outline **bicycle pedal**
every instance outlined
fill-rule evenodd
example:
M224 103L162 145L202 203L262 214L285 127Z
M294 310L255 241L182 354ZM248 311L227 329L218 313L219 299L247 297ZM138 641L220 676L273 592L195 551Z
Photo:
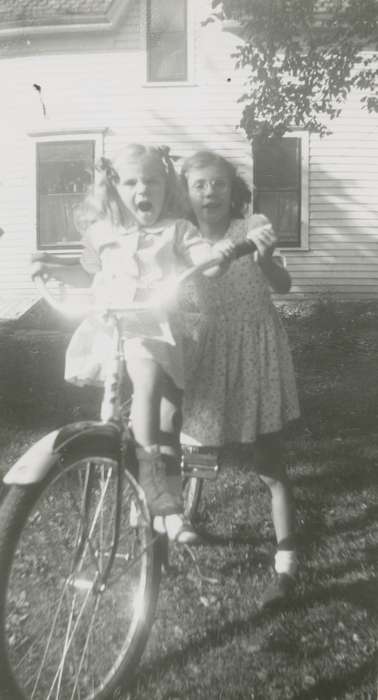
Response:
M184 478L199 478L209 480L216 480L219 470L219 466L215 455L198 453L196 454L185 455L182 465L182 474Z

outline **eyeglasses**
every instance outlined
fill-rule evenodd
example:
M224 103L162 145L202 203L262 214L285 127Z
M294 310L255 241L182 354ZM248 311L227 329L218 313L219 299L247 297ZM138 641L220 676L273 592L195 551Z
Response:
M195 181L191 184L191 188L197 191L201 192L207 189L217 192L223 192L230 188L230 182L226 179L213 179L211 180L201 179Z

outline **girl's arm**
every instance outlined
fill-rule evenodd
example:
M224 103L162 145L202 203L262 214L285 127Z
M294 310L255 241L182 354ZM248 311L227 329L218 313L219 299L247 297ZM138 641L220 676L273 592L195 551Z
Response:
M273 290L278 293L285 294L289 292L291 287L291 277L287 269L277 263L271 255L270 259L263 259L259 257L258 262L264 274Z
M61 264L49 261L49 255L44 253L37 253L32 255L32 263L31 274L32 278L41 275L48 278L53 278L66 284L73 287L89 287L93 279L84 269L78 260L76 264L64 264L64 258Z
M67 285L80 288L85 287L89 287L92 283L93 277L101 268L101 263L100 258L96 250L91 241L90 235L83 236L83 247L80 259L74 260L57 260L57 256L44 252L38 252L32 255L32 265L31 274L32 278L40 275L53 278Z
M291 287L291 278L289 272L275 261L273 257L273 253L277 242L277 237L269 220L263 215L254 215L251 222L253 226L247 233L247 237L254 242L257 248L257 261L264 274L273 290L278 293L284 294L289 292Z
M176 236L175 245L177 253L183 258L186 264L193 265L197 265L209 261L214 261L214 266L202 272L206 277L215 277L223 273L229 264L228 255L233 246L225 241L221 244L212 246L206 241L201 236L198 229L189 222L183 220L176 222Z

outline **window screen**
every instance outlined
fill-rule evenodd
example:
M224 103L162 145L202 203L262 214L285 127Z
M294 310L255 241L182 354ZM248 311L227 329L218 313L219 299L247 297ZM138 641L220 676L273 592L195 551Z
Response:
M95 145L94 141L62 141L37 144L37 232L39 248L58 248L71 247L78 244L80 240L80 235L75 226L75 209L82 202L93 180Z

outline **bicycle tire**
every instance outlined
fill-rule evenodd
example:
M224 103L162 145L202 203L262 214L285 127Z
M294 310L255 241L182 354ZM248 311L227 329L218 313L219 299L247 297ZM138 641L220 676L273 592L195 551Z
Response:
M196 477L189 477L184 479L183 486L184 511L185 517L192 521L193 521L198 513L203 487L203 479Z
M118 466L117 455L102 444L91 449L71 451L43 482L26 487L12 486L0 509L0 697L4 700L80 700L105 700L119 688L126 688L145 648L155 613L161 574L160 556L143 493L131 474L125 470L118 546L108 577L98 585L110 556L110 543L113 537L115 476Z

